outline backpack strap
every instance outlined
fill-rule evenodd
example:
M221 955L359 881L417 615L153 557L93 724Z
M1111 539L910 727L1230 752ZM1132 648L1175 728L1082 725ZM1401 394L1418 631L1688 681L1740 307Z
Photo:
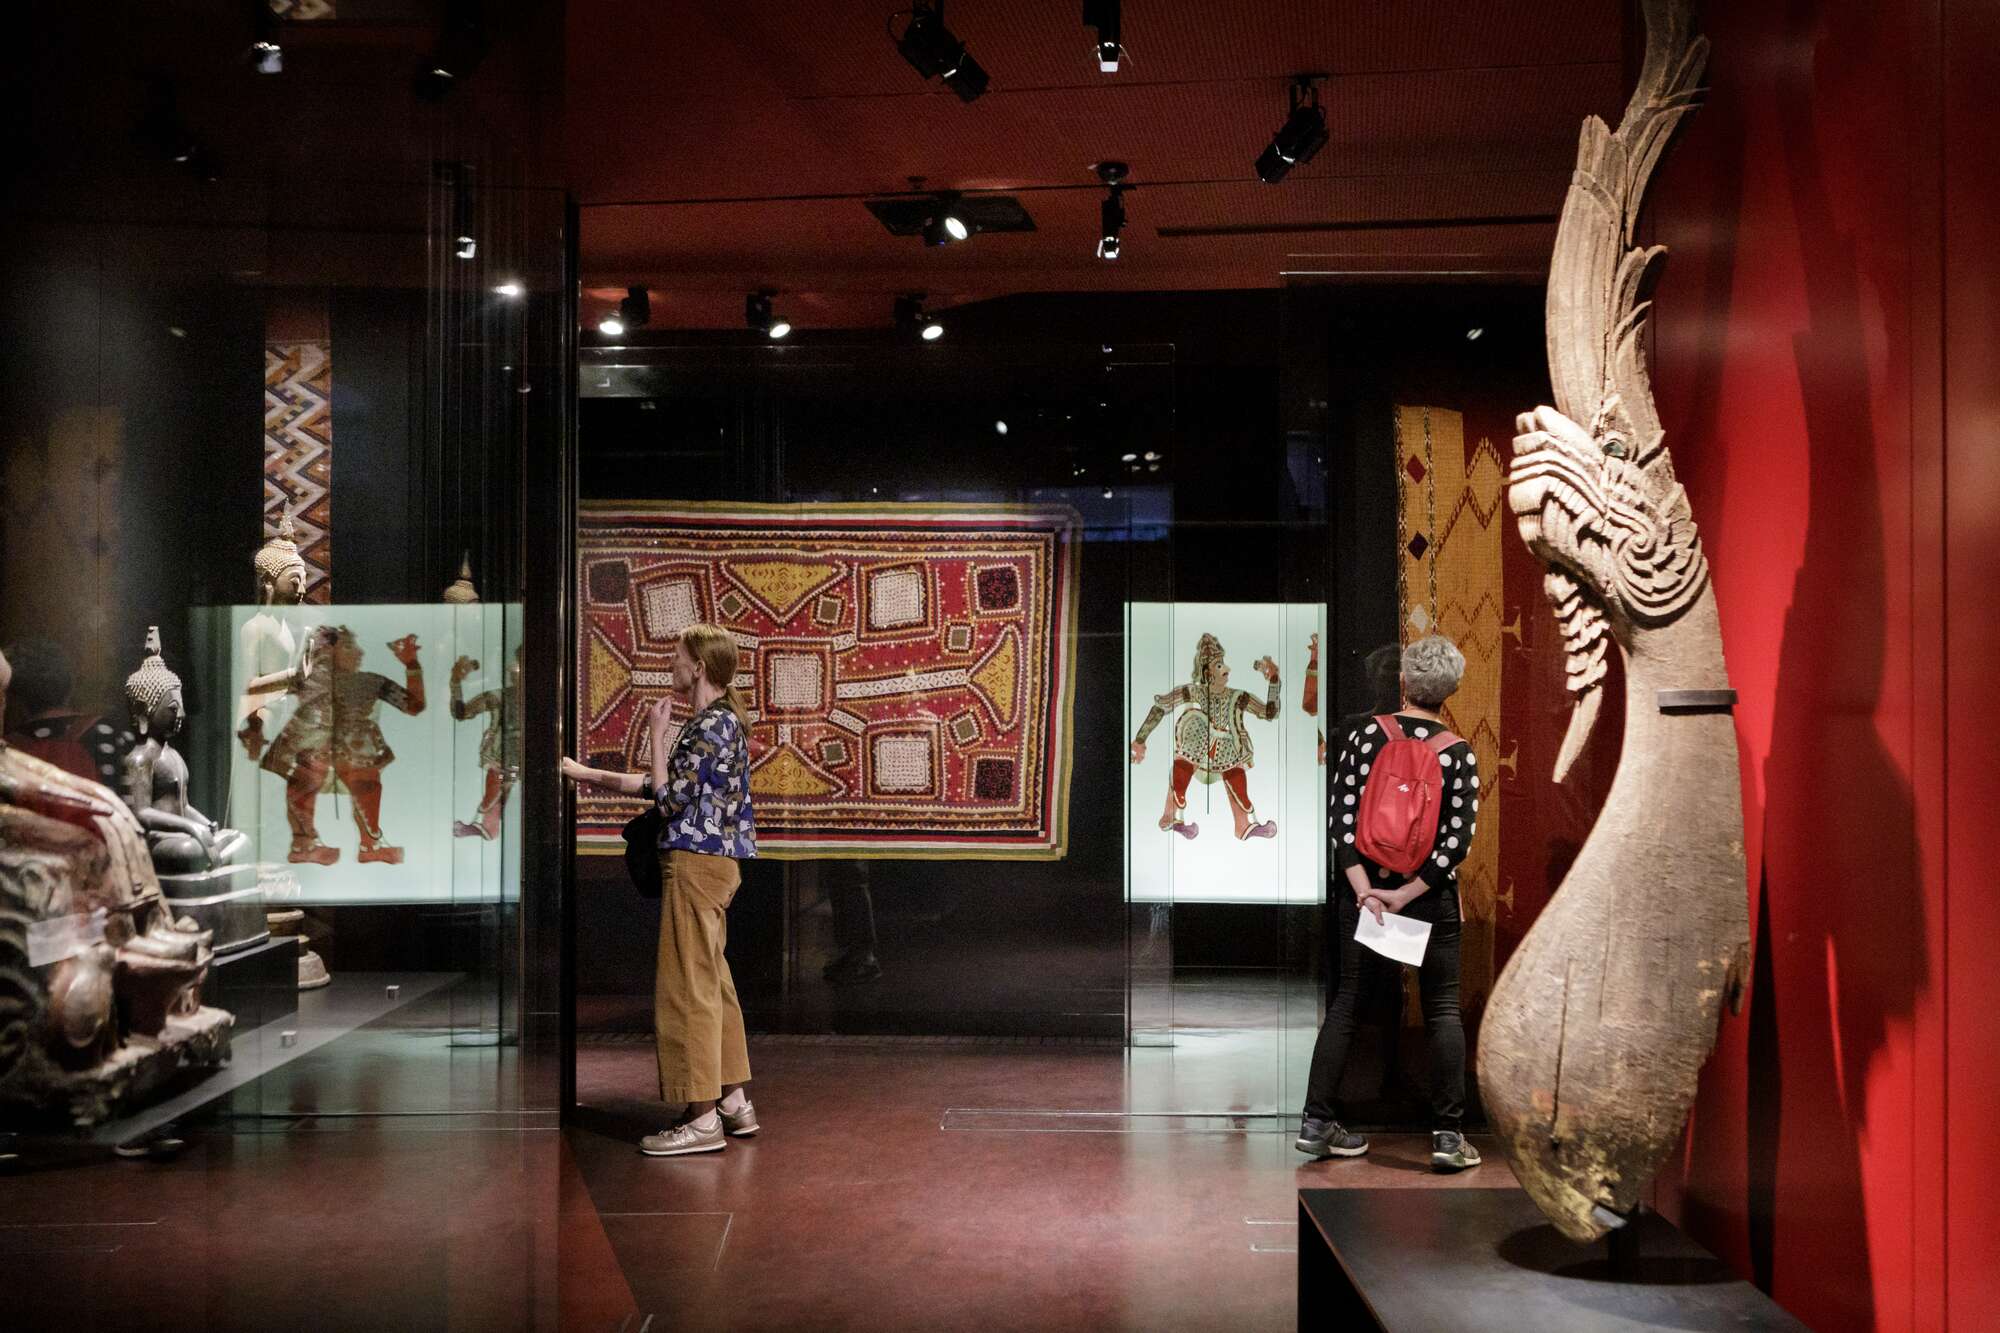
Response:
M1441 755L1451 746L1464 739L1447 730L1441 729L1423 741L1434 754ZM1383 729L1389 740L1409 739L1408 734L1404 729L1399 718L1392 714L1379 715L1374 719Z

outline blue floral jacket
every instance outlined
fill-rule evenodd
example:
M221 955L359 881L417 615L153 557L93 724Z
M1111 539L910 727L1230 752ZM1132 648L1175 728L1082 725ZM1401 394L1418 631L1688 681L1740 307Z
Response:
M749 781L749 755L744 730L730 707L717 701L687 721L670 757L666 782L654 795L664 821L660 847L744 859L756 856L754 820Z

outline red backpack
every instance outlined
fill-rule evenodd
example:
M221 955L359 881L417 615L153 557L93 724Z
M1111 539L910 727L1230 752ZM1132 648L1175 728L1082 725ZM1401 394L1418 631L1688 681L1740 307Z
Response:
M1441 728L1422 741L1409 737L1396 717L1384 714L1374 720L1388 739L1375 755L1361 793L1355 838L1356 849L1373 862L1397 874L1411 874L1424 864L1434 846L1443 791L1443 771L1438 757L1461 738Z

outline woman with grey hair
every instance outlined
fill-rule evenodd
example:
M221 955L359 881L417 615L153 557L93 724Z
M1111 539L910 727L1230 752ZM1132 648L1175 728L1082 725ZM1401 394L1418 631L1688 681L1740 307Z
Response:
M1314 1048L1298 1150L1318 1158L1359 1156L1368 1150L1368 1139L1344 1128L1338 1117L1337 1092L1362 999L1394 977L1397 964L1354 941L1361 911L1393 912L1432 924L1418 980L1428 1037L1430 1092L1433 1112L1432 1167L1446 1172L1480 1164L1479 1153L1463 1138L1465 1049L1459 997L1460 910L1455 875L1476 831L1479 778L1471 745L1451 735L1439 711L1458 687L1466 665L1462 652L1447 638L1435 634L1405 647L1401 663L1402 709L1367 721L1349 732L1330 782L1330 825L1335 852L1340 977ZM1413 875L1398 874L1372 860L1356 846L1357 817L1372 765L1384 747L1404 736L1428 743L1436 754L1442 785L1431 852Z

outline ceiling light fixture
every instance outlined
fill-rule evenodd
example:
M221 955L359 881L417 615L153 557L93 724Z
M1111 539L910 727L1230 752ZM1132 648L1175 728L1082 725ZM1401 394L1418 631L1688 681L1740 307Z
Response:
M917 237L930 246L950 245L986 233L1035 232L1035 222L1014 195L978 193L966 197L955 191L914 191L865 201L865 206L891 235Z
M421 100L435 102L443 99L486 58L493 42L485 21L484 0L445 0L444 13L438 36L430 54L420 63L413 90Z
M253 35L249 55L258 73L268 75L280 74L283 70L283 53L280 28L281 17L272 7L271 0L249 0Z
M933 342L945 335L944 323L924 311L923 305L926 298L924 293L908 293L895 298L893 309L893 322L898 335L906 339Z
M621 336L625 331L623 323L614 315L606 315L600 320L598 331L606 336L615 337Z
M891 33L903 58L925 79L938 78L963 102L973 102L987 90L989 75L943 23L943 0L916 0L913 8L907 12L908 20L900 36L893 33L893 21L898 15L890 14Z
M972 232L972 227L958 207L958 197L953 194L942 194L936 197L935 205L923 224L922 234L926 246L940 246L967 240Z
M1468 328L1465 337L1470 341L1476 341L1483 335L1484 331L1483 326L1476 326Z
M1096 173L1108 188L1109 193L1100 206L1100 235L1096 249L1097 258L1114 261L1119 258L1122 247L1120 234L1127 220L1121 197L1127 187L1124 182L1129 170L1127 164L1121 161L1102 161L1095 166Z
M513 280L496 285L493 290L499 295L510 298L518 298L524 294L524 286L520 283Z
M792 330L791 322L775 317L773 307L774 290L764 289L746 295L746 324L753 332L760 332L773 341L785 338Z
M1257 159L1255 165L1256 174L1264 183L1274 184L1280 181L1295 167L1308 163L1328 141L1325 115L1319 104L1317 83L1324 76L1300 75L1295 78L1289 90L1289 112L1286 120Z
M1083 0L1083 24L1095 30L1096 36L1094 46L1101 73L1114 73L1118 71L1121 57L1124 52L1121 41L1121 0Z
M440 159L432 163L432 178L439 190L446 192L450 216L450 230L457 257L462 260L474 260L478 252L478 242L475 235L477 214L473 192L474 166L468 162Z

